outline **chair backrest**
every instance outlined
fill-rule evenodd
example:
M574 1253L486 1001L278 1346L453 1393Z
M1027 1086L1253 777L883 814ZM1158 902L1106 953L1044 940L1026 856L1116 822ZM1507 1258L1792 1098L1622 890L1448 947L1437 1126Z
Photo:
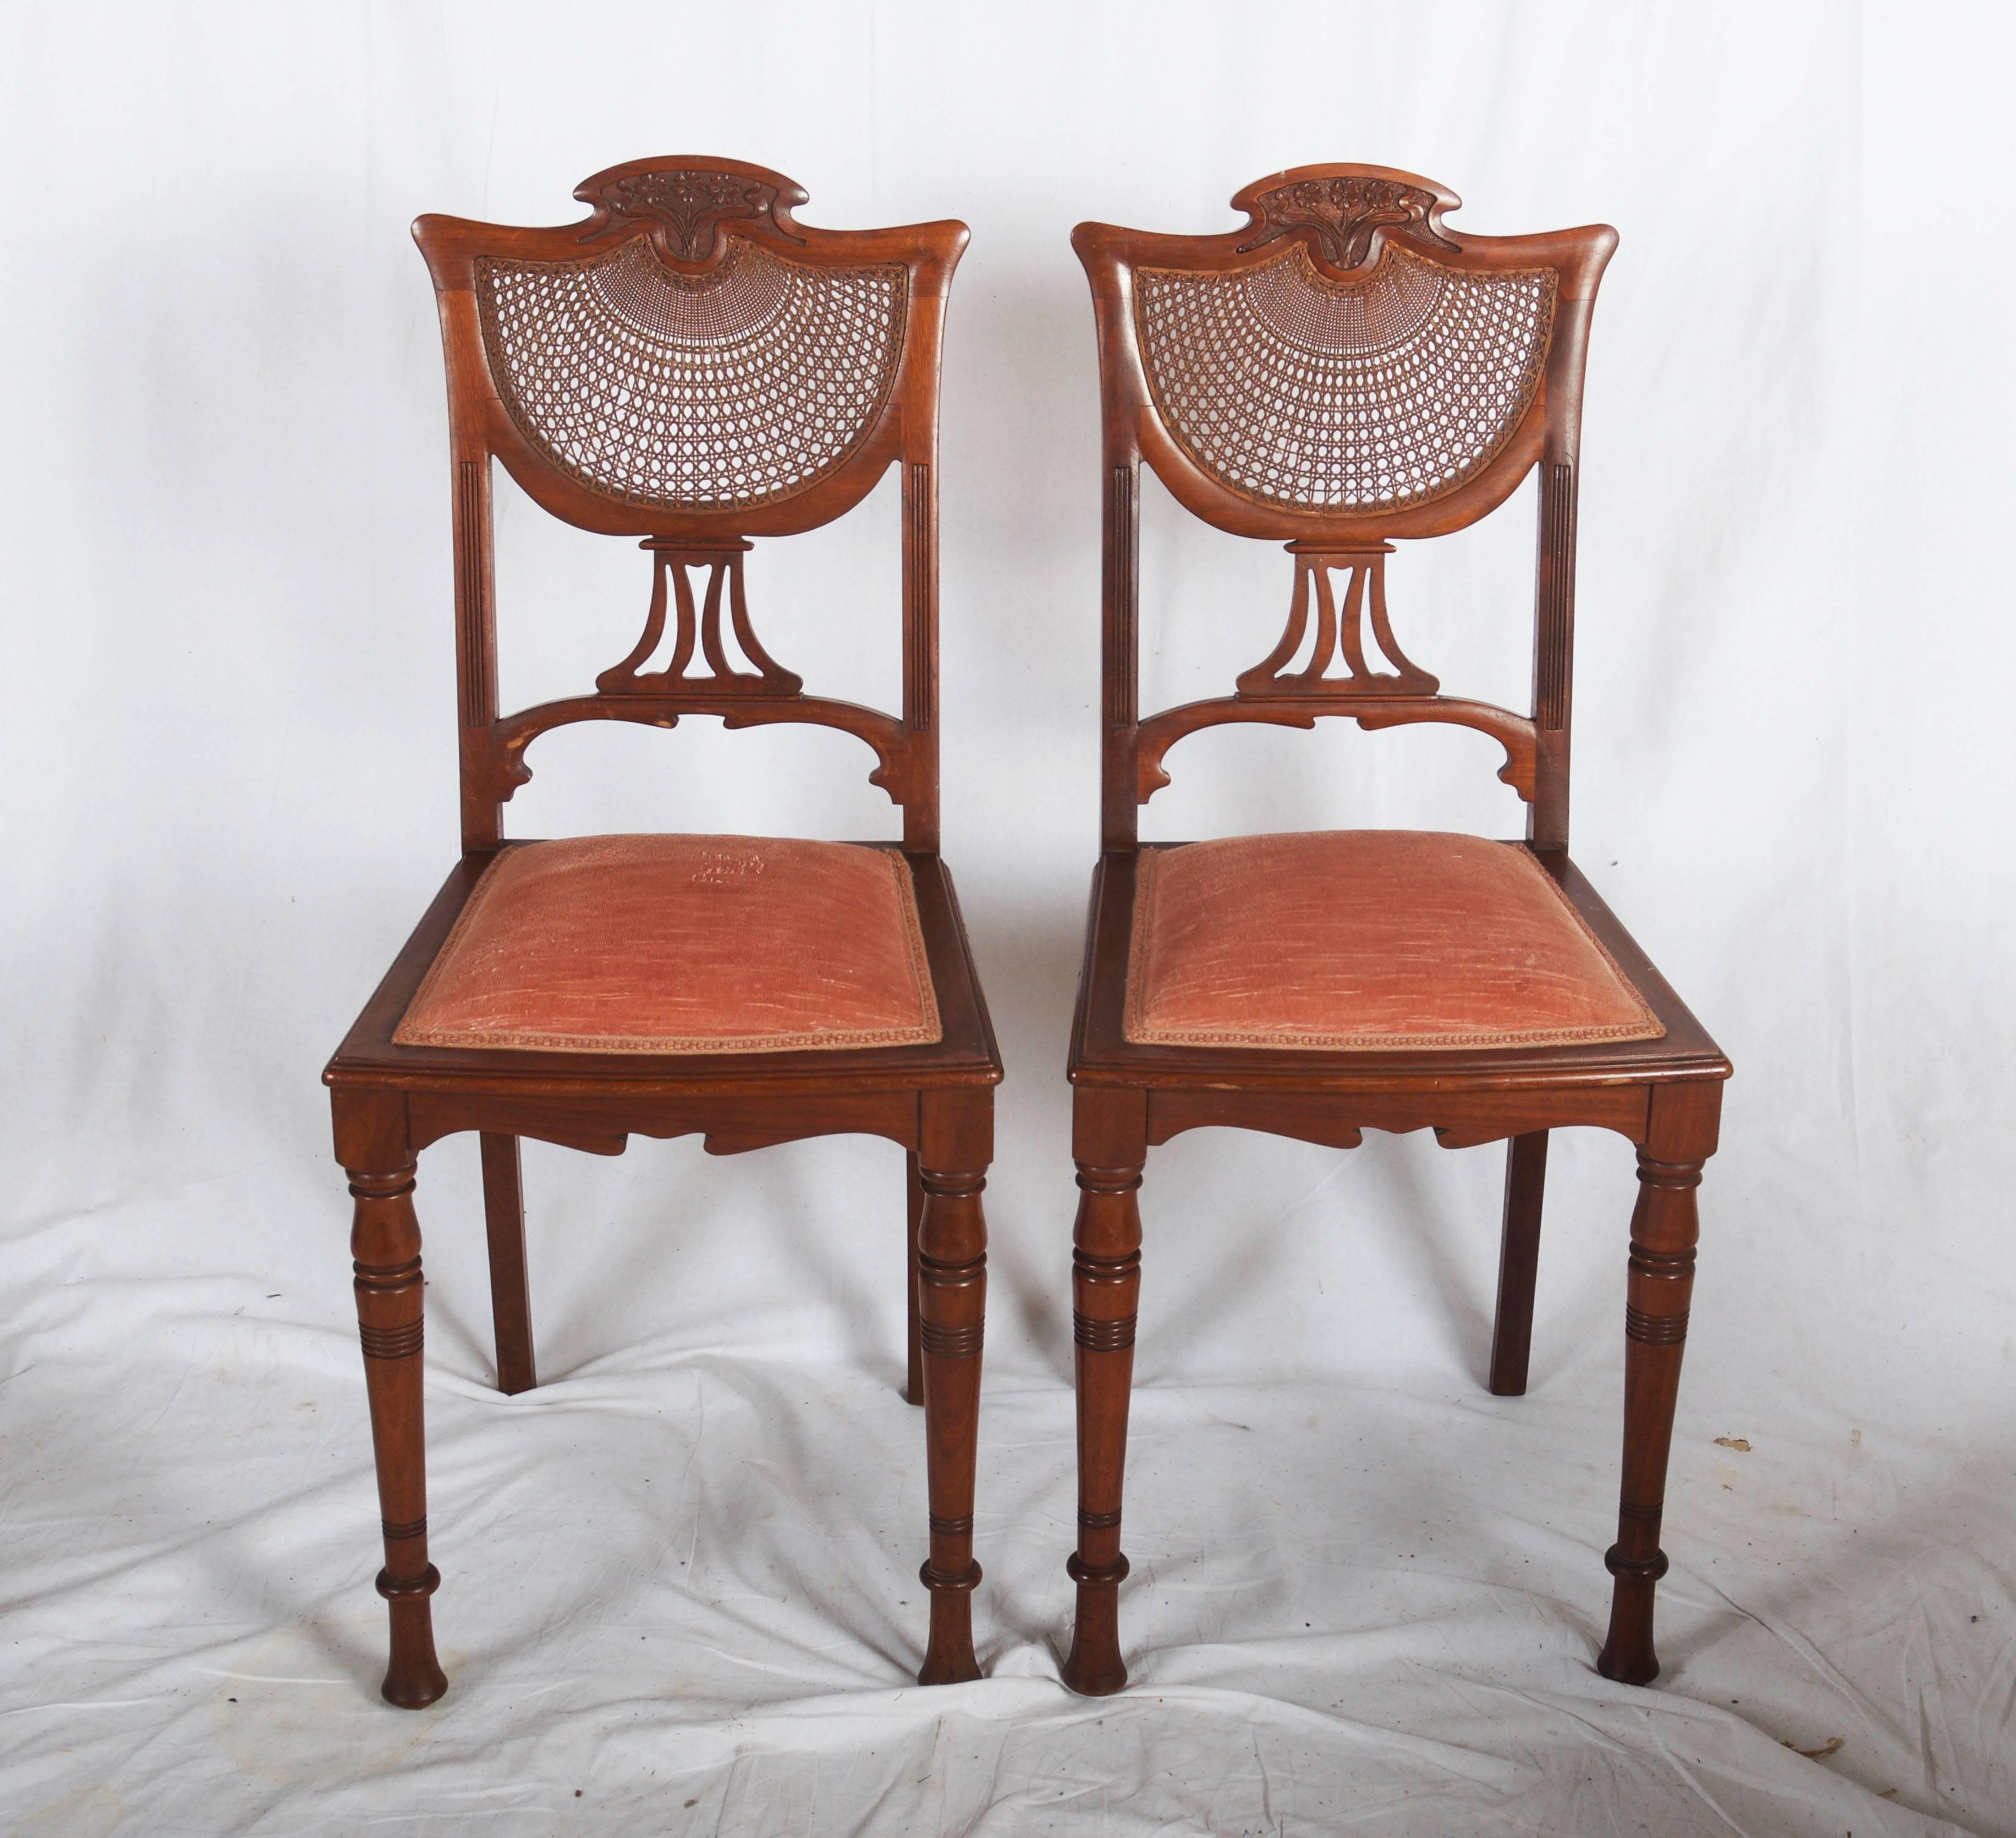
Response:
M1504 778L1528 804L1528 836L1540 847L1566 845L1576 474L1586 337L1598 281L1618 239L1607 225L1508 239L1456 233L1442 220L1460 200L1434 181L1383 167L1324 164L1257 180L1232 199L1249 222L1229 234L1185 238L1084 223L1072 239L1093 286L1100 340L1105 469L1103 834L1108 849L1136 845L1139 805L1168 781L1162 758L1183 735L1232 720L1311 726L1319 715L1346 715L1368 728L1438 720L1480 728L1505 745ZM1192 514L1235 535L1283 541L1296 558L1287 629L1270 656L1238 677L1235 694L1140 718L1137 706L1139 468L1143 460ZM1528 715L1439 694L1438 681L1399 651L1386 607L1385 561L1395 539L1441 535L1497 508L1536 464L1541 468L1533 712Z
M772 722L815 723L855 733L877 754L871 779L903 808L905 847L938 848L938 754L936 736L938 394L945 297L968 232L954 221L854 233L819 230L792 219L807 194L779 173L707 156L638 160L595 175L574 191L592 214L571 226L527 229L427 215L413 225L437 294L447 362L452 441L464 848L493 848L501 838L502 805L530 776L523 755L538 734L574 721L613 719L671 727L683 713L718 715L730 728ZM770 658L756 639L744 593L743 560L753 537L794 534L828 523L853 508L894 463L902 464L902 715L804 695L801 679ZM491 459L494 456L546 511L589 531L641 538L653 572L643 634L630 656L599 676L594 692L506 715L497 706Z

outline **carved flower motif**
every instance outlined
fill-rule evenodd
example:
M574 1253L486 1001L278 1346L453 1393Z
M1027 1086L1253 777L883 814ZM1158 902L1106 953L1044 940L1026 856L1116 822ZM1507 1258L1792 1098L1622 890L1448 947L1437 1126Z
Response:
M1435 241L1443 240L1428 229L1428 215L1436 200L1429 192L1392 181L1366 177L1339 177L1329 181L1305 180L1261 195L1257 200L1267 232L1259 240L1270 240L1294 229L1306 228L1314 230L1325 258L1337 268L1354 268L1363 263L1377 229L1407 224L1417 225Z
M716 225L723 219L759 218L769 214L774 196L772 187L728 173L689 170L639 174L612 184L603 193L603 202L614 214L656 218L668 227L668 240L684 260L698 260L711 246Z

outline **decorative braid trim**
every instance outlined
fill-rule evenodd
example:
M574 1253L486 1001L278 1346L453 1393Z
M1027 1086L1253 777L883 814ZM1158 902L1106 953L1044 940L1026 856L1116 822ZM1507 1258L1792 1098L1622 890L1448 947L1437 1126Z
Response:
M1315 1033L1300 1031L1150 1025L1141 1011L1147 983L1149 935L1157 868L1165 849L1144 847L1139 853L1122 1035L1126 1042L1143 1044L1240 1047L1294 1051L1436 1051L1476 1048L1535 1047L1663 1038L1668 1031L1572 902L1521 844L1510 843L1534 874L1539 875L1636 1005L1643 1019L1593 1027L1491 1030L1439 1034Z
M742 1036L679 1036L583 1035L515 1029L469 1031L415 1026L409 1018L424 1003L486 899L499 864L513 852L500 849L477 881L393 1034L394 1043L405 1046L674 1056L832 1051L934 1043L944 1038L941 1020L909 865L896 845L846 845L869 849L887 859L895 887L898 911L919 999L920 1018L914 1025L877 1029L805 1030Z

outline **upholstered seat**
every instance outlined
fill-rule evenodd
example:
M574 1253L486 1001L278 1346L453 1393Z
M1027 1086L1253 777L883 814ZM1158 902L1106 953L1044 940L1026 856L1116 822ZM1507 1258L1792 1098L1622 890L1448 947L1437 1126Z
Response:
M666 1054L723 1054L904 1045L937 1041L941 1032L908 865L898 851L858 845L734 836L615 835L535 843L506 849L483 876L393 1036L398 1045Z
M1362 831L1249 836L1143 852L1139 873L1125 1022L1126 1038L1142 1043L1363 1051L1528 1046L1658 1038L1665 1030L1545 870L1524 847L1442 832Z

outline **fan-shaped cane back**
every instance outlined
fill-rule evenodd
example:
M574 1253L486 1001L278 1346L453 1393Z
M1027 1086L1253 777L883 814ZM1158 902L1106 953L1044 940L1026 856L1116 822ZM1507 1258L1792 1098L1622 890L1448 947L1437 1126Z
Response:
M1552 323L1557 276L1548 268L1481 275L1451 268L1389 243L1363 280L1332 280L1299 240L1255 268L1227 272L1144 267L1135 275L1136 323L1154 406L1172 437L1203 471L1240 496L1288 508L1358 511L1431 502L1463 484L1500 450L1531 407L1541 380Z
M939 352L946 293L967 232L955 222L845 233L796 223L797 185L762 168L699 157L632 162L584 182L585 222L535 230L429 216L414 226L437 292L448 367L463 856L328 1069L339 1159L351 1174L358 1302L377 1458L392 1647L385 1696L411 1708L446 1689L433 1645L422 1429L422 1272L412 1191L419 1151L459 1130L481 1136L500 1388L517 1393L535 1384L519 1165L520 1136L614 1154L633 1135L697 1135L720 1154L842 1131L887 1137L908 1151L909 1396L927 1411L930 1630L923 1682L975 1678L971 1626L974 1454L985 1282L984 1184L999 1061L938 842L937 474ZM672 729L689 717L833 726L866 744L872 781L902 808L902 845L666 834L506 842L502 807L531 774L527 751L553 729L599 719ZM493 460L547 511L589 530L640 539L638 642L578 693L510 713L499 708L493 537ZM901 712L884 712L811 694L761 643L761 540L825 524L853 507L894 466L902 482Z
M909 275L902 263L833 268L793 262L738 237L715 272L692 276L669 269L643 232L604 254L570 263L484 258L473 268L486 353L506 411L527 443L570 478L629 503L657 507L738 508L782 499L826 478L864 439L888 402L902 346Z
M1079 1199L1073 1263L1080 1463L1076 1629L1065 1680L1088 1693L1119 1689L1121 1483L1143 1243L1137 1195L1150 1147L1200 1126L1237 1126L1348 1148L1366 1128L1433 1130L1445 1146L1510 1141L1492 1391L1525 1389L1547 1132L1577 1123L1617 1130L1638 1146L1640 1190L1629 1255L1625 1459L1605 1674L1640 1684L1657 1674L1651 1626L1663 1479L1697 1234L1694 1191L1715 1139L1726 1061L1567 858L1576 513L1584 353L1596 289L1616 238L1607 226L1500 239L1449 230L1456 196L1431 180L1386 168L1310 166L1258 181L1235 196L1246 225L1220 236L1174 236L1086 223L1073 236L1092 285L1101 359L1104 533L1102 841L1070 1061ZM1490 735L1528 816L1523 842L1422 832L1339 831L1144 845L1138 809L1168 782L1167 755L1190 733L1229 722L1309 726L1327 716L1375 730L1411 723L1450 723ZM1233 535L1283 542L1293 559L1285 629L1228 694L1145 714L1138 705L1140 471L1145 463L1188 510ZM1405 542L1463 528L1536 475L1539 527L1532 703L1525 712L1461 698L1411 657Z

